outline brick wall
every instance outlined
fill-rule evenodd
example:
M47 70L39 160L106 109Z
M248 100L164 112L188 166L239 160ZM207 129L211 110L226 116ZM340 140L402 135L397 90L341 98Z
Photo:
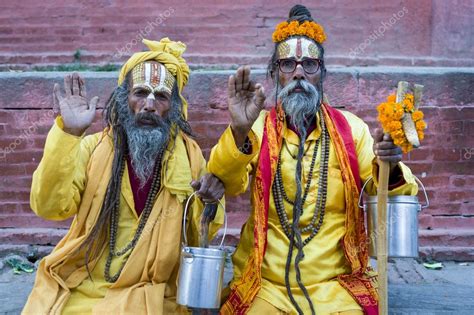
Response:
M422 253L437 259L474 260L474 126L474 98L471 90L474 85L473 4L470 0L368 1L300 1L310 8L316 20L324 26L328 36L325 46L327 64L331 66L326 88L333 105L344 106L366 120L372 129L376 126L375 107L402 80L425 84L424 107L429 127L423 147L404 157L407 163L426 186L432 205L420 214L420 236ZM283 1L198 1L188 2L91 0L65 1L50 0L40 1L23 0L16 2L3 1L0 5L0 69L34 70L38 67L64 65L68 66L120 64L130 54L143 48L139 41L142 37L156 39L167 36L184 42L189 46L185 56L195 70L185 91L190 103L190 120L206 157L229 121L225 96L225 81L230 72L222 70L249 63L255 68L264 68L273 46L270 39L274 26L286 16L291 5ZM53 121L51 93L54 82L61 82L64 72L0 72L0 220L0 253L11 250L28 251L28 244L34 244L45 252L64 234L69 222L48 222L34 216L29 207L29 194L31 175L41 158L46 135ZM115 85L117 73L112 72L85 72L90 95L101 95L102 105ZM229 207L232 232L236 235L248 215L248 194L230 200ZM102 126L99 110L92 131L99 131ZM257 75L261 82L265 78L261 70Z
M420 214L421 252L439 258L474 259L474 192L472 188L474 183L474 98L470 90L474 83L474 70L453 68L392 68L388 67L350 68L333 68L329 69L326 91L334 105L343 106L363 118L372 129L377 126L375 105L393 90L400 79L425 84L424 107L428 128L422 147L407 155L404 159L426 186L431 206ZM4 229L0 236L4 241L36 239L28 232L29 228L66 228L70 222L51 222L35 217L28 206L31 175L41 158L46 135L52 123L54 114L51 109L51 93L54 82L61 82L64 73L46 73L38 72L21 74L13 73L0 73L0 81L3 88L0 92L0 198L0 229ZM197 139L207 158L211 146L215 144L218 138L229 122L225 96L225 83L230 71L202 71L193 73L185 93L189 101L189 119L197 135ZM117 73L101 73L85 72L89 95L100 95L102 103L109 95L115 83ZM230 200L229 206L231 227L236 234L248 215L249 208L248 195ZM36 241L54 243L58 232L54 231L50 238L43 236ZM96 121L90 132L99 131L102 127L99 110ZM257 71L256 76L257 81L265 81L264 71ZM272 89L267 81L267 90ZM41 235L47 234L44 229Z
M144 47L136 41L143 36L156 39L166 36L188 43L187 59L195 66L231 66L244 63L259 65L265 63L272 48L271 35L275 25L286 17L291 5L284 0L234 1L215 1L203 0L190 2L184 1L163 1L83 0L67 1L49 0L43 1L24 0L20 1L3 1L0 7L0 62L3 68L27 68L33 66L69 63L75 61L86 63L118 63L132 52L139 51ZM339 1L299 1L311 8L314 18L324 26L328 36L326 45L328 63L346 65L373 65L474 66L473 51L474 8L471 0L368 1L343 0Z

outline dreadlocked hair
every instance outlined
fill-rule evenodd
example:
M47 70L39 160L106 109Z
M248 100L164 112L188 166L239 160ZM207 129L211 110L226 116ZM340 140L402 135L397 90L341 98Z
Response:
M303 314L302 309L296 301L291 291L290 281L289 277L290 273L290 269L293 259L293 253L295 247L297 252L294 262L296 279L298 286L303 293L310 307L312 314L315 314L315 309L308 292L301 279L300 263L304 257L302 236L299 227L300 218L302 214L303 205L302 196L302 160L304 153L304 145L306 137L306 128L300 129L300 137L297 162L295 173L295 179L296 189L292 220L289 243L289 247L285 269L285 284L289 298L299 314ZM278 91L279 83L277 59L278 61L278 47L279 43L275 43L272 55L267 67L267 80L269 76L276 83L275 104L276 106L278 99ZM287 22L296 21L300 23L307 21L314 21L309 10L304 6L300 5L296 5L291 8ZM323 87L322 83L326 70L324 64L324 49L321 44L312 39L308 39L313 41L319 49L321 54L321 78L319 85L321 96L321 101L323 98Z
M110 225L116 203L121 192L121 172L128 151L126 131L119 118L119 107L128 104L128 98L129 94L131 77L129 73L121 85L115 88L108 100L103 110L103 117L105 125L112 130L112 137L114 152L111 177L109 181L102 206L98 218L89 235L79 248L76 254L85 249L85 265L90 279L91 277L89 263L98 258L105 246L109 238ZM194 136L191 126L184 117L182 100L181 100L177 84L175 83L172 90L170 111L168 113L168 119L171 123L171 139L174 143L179 130L190 136Z

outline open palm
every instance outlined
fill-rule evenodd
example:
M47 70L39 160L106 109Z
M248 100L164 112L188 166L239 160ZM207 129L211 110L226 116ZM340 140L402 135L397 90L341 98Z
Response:
M230 75L228 83L228 99L229 111L232 119L231 126L234 130L245 133L249 131L263 108L265 99L264 89L261 85L250 81L250 68L246 66L238 69L235 75Z
M97 96L88 101L84 79L76 73L65 76L64 81L65 98L61 94L59 84L54 84L53 97L55 107L59 109L64 125L64 131L74 135L81 136L92 123L95 116L95 112L99 99Z

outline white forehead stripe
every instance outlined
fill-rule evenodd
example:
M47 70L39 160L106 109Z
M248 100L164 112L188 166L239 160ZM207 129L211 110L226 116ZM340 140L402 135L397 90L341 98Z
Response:
M151 74L152 68L150 63L146 63L144 64L145 68L145 83L151 85Z
M155 89L162 90L167 90L167 89L164 84L165 83L166 69L164 66L165 65L159 64L160 68L159 75L160 73L159 83L158 87Z
M297 58L298 40L300 41L301 45L301 58L307 57L310 58L319 58L319 50L313 48L317 47L312 41L304 37L301 37L297 38L291 38L285 41L287 44L289 48L288 54L284 56L280 56L280 58L288 58L293 57Z

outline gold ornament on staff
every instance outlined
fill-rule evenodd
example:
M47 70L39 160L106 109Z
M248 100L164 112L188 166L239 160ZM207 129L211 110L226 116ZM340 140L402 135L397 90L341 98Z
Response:
M408 94L409 84L405 81L400 81L398 84L396 95L391 95L387 98L387 102L381 103L377 108L379 114L378 118L382 125L384 132L390 134L395 144L401 147L404 153L406 153L420 146L420 142L424 137L423 129L426 129L426 124L423 120L423 114L419 109L422 97L423 85L415 84L413 90L413 94ZM384 161L378 159L379 171L377 195L377 207L378 211L377 220L377 266L379 277L379 314L388 315L388 285L387 268L388 246L387 229L383 227L387 224L387 211L388 189L390 170L390 162Z

